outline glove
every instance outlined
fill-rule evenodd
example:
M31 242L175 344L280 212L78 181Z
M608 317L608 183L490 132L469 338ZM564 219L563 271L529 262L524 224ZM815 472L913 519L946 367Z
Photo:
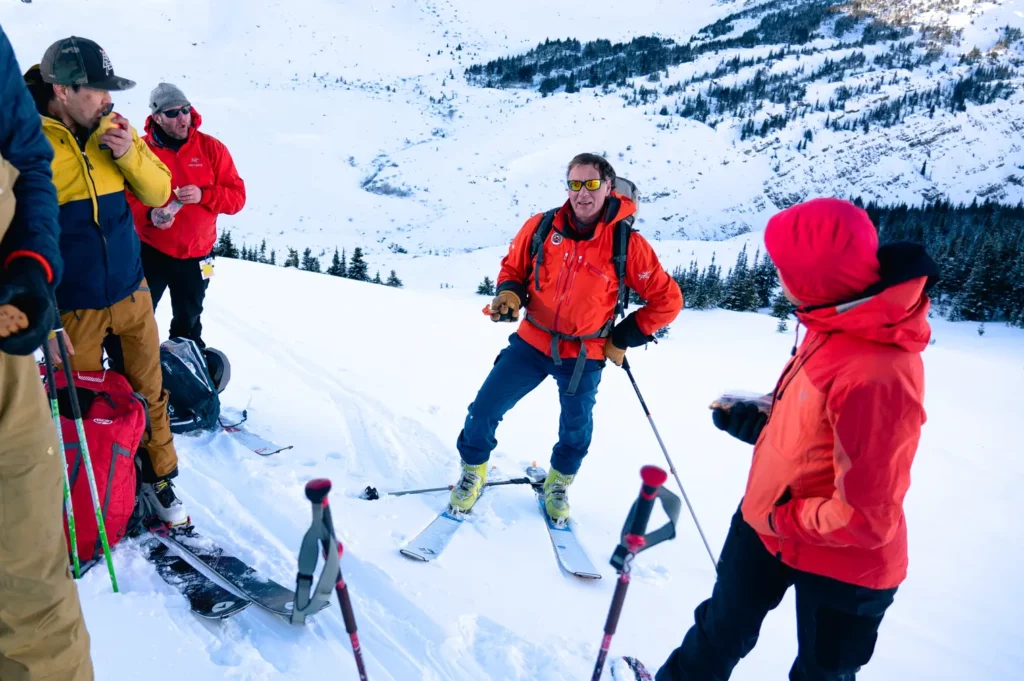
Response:
M712 415L715 426L747 444L755 445L768 419L768 415L759 409L756 403L747 401L735 402L729 409L720 407L713 409Z
M29 257L19 257L14 259L6 270L3 283L0 287L0 305L9 304L21 311L28 319L27 327L5 338L0 338L0 351L12 355L30 355L40 347L56 324L56 314L52 302L52 295L45 271L40 263Z
M498 293L492 301L491 306L491 320L495 322L515 322L519 320L519 311L521 304L519 297L511 291L506 290Z
M604 345L604 353L605 357L616 365L621 367L625 356L626 350L615 345L610 335Z

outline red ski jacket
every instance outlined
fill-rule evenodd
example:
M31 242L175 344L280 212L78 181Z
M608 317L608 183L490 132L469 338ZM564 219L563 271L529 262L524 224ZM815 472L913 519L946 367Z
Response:
M875 589L894 588L905 579L908 564L907 531L903 503L925 415L922 353L930 338L925 276L917 276L911 256L898 259L893 266L904 272L887 272L879 266L877 232L865 213L848 202L825 198L785 210L770 221L765 234L766 247L787 286L803 304L796 314L809 331L796 355L788 363L776 387L770 417L757 442L742 507L743 518L759 533L766 548L792 568ZM875 294L856 296L873 285Z
M520 230L502 261L497 289L515 291L525 305L527 313L545 328L570 336L582 337L597 333L615 314L618 291L618 279L612 258L615 223L636 213L636 203L614 192L609 198L604 214L587 239L574 239L566 235L571 206L567 201L555 215L551 230L543 245L544 255L539 274L540 290L536 288L536 277L531 273L530 243L544 214L532 216ZM662 266L649 242L635 231L629 241L625 283L648 303L632 314L639 332L648 337L673 321L682 309L683 301L680 288ZM529 344L551 356L552 335L525 319L519 326L518 333ZM604 337L585 340L588 359L604 360ZM580 342L559 341L558 351L561 358L577 358L580 351Z
M217 216L221 214L234 215L243 208L246 198L245 186L225 145L215 138L199 131L203 119L193 107L192 112L192 124L187 141L178 151L162 145L152 129L156 124L151 115L146 119L144 140L152 151L171 171L172 189L195 184L203 193L201 203L185 205L178 211L170 228L161 230L154 226L150 218L150 208L136 199L131 192L127 193L139 238L166 255L179 259L203 257L210 254L217 238Z

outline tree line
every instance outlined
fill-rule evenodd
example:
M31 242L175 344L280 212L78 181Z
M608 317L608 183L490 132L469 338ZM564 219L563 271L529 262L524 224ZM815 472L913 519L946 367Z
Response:
M1024 204L1010 206L991 201L953 204L945 200L911 207L905 203L882 205L854 199L854 203L864 208L878 230L880 244L909 240L921 244L940 267L940 278L929 293L938 314L953 321L1002 322L1024 328ZM724 273L714 252L709 264L700 269L694 259L686 269L678 265L671 275L683 291L686 308L701 310L719 308L737 311L766 311L779 319L779 330L784 332L793 307L782 294L775 266L768 254L757 248L752 263L745 244L731 269ZM495 283L487 276L476 291L481 295L494 295ZM632 291L631 302L644 304Z
M300 256L297 249L289 248L283 266L350 279L384 285L397 288L403 288L403 282L398 277L395 270L391 270L387 280L382 280L378 269L373 279L369 275L369 266L366 261L361 247L355 247L349 262L344 247L340 252L336 247L330 264L324 271L319 257L312 254L312 249L307 247ZM240 249L235 245L230 230L221 233L212 255L216 257L232 258L272 265L277 265L276 249L271 249L268 257L266 241L264 238L259 247L250 247L244 242Z

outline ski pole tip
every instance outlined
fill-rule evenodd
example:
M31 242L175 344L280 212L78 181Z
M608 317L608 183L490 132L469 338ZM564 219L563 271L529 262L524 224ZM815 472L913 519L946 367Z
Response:
M651 465L648 465L641 468L641 477L645 485L656 488L661 487L667 481L668 473L659 467Z
M332 484L330 480L325 478L310 480L306 485L305 490L306 497L313 503L321 503L330 491Z

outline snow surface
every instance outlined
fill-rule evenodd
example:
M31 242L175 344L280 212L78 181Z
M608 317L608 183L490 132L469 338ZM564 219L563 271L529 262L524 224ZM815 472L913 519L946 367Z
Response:
M265 459L249 452L224 434L176 437L182 466L177 488L200 529L282 584L294 582L298 547L310 517L302 486L315 476L332 478L331 506L345 550L342 564L352 595L371 680L516 681L590 678L616 576L608 562L638 483L640 465L665 463L623 371L606 370L597 407L594 443L571 494L582 541L604 578L593 584L561 574L531 491L520 486L492 489L437 563L416 563L398 552L445 504L445 494L360 500L367 484L384 491L447 485L457 478L456 439L468 405L512 329L492 324L479 314L484 298L459 292L397 290L309 273L221 259L210 291L205 336L231 356L234 378L222 398L228 410L248 408L253 431L296 448ZM1024 332L992 324L981 338L973 326L934 321L936 344L925 351L928 415L906 505L911 547L910 573L884 622L875 657L859 679L1009 679L1024 665L1024 627L1020 623L1022 548L1016 503L1024 476L1019 444L1024 433L1017 410ZM99 679L133 681L143 667L149 680L302 679L329 672L333 679L357 678L336 601L302 630L252 608L221 624L207 624L192 616L183 597L156 576L129 541L115 550L122 594L112 595L105 570L93 569L80 583ZM659 346L629 352L637 380L717 554L745 484L751 449L714 429L706 405L729 389L769 390L787 358L794 335L774 332L775 320L766 315L684 311ZM685 510L677 539L639 556L612 653L636 655L656 669L685 633L696 605L710 594L715 573ZM549 380L509 414L499 431L492 475L517 476L533 459L545 466L557 431L557 391ZM740 681L785 677L797 645L792 594L766 620L759 645L733 676ZM158 311L162 331L169 325L169 305Z

